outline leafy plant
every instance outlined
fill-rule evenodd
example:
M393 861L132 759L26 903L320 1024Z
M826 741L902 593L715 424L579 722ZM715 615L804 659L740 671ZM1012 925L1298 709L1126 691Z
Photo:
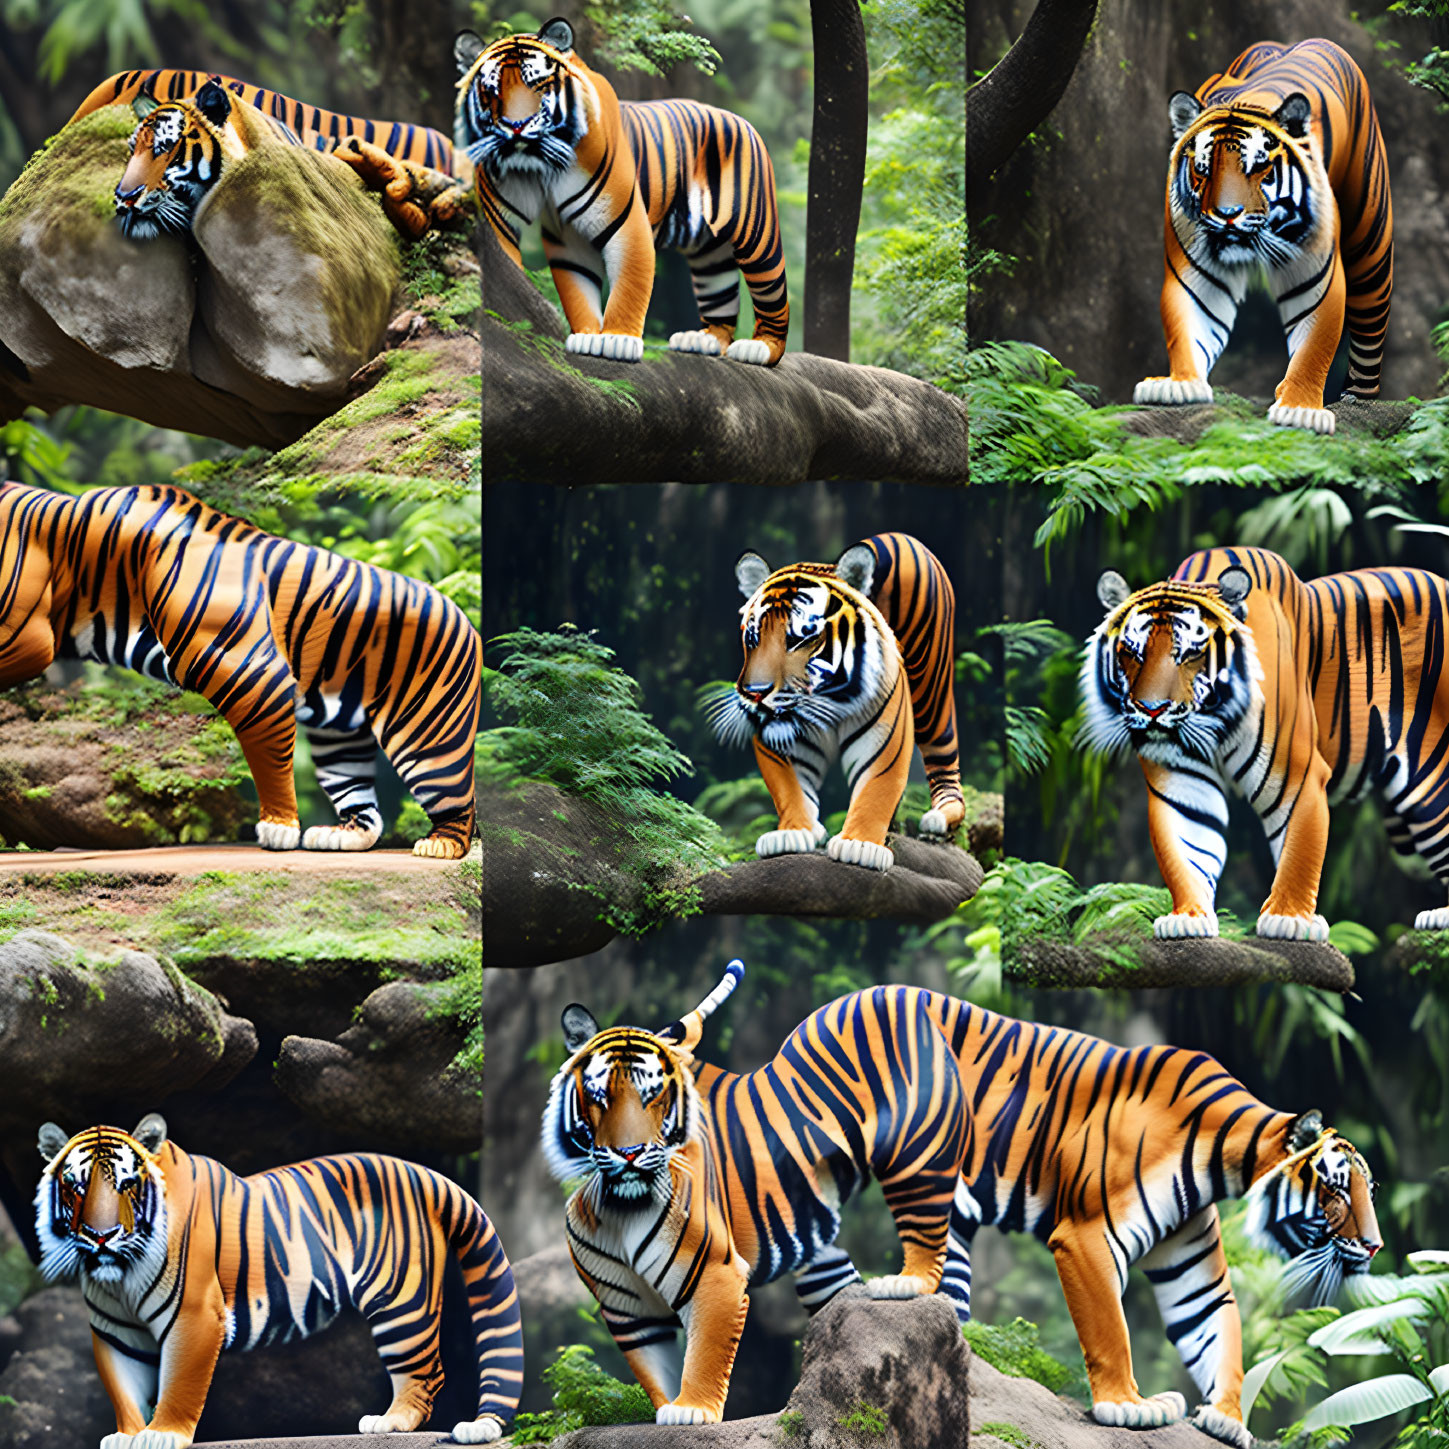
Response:
M1004 1325L989 1325L973 1320L963 1325L963 1333L975 1353L1000 1372L1012 1377L1032 1379L1056 1393L1074 1392L1084 1386L1079 1383L1080 1374L1054 1358L1041 1347L1039 1331L1035 1324L1019 1317Z
M542 1413L519 1413L512 1434L513 1444L546 1444L565 1433L585 1426L653 1422L654 1408L648 1396L637 1383L625 1383L610 1376L593 1361L593 1350L585 1345L577 1344L561 1348L555 1361L542 1370L542 1376L553 1390L553 1408Z

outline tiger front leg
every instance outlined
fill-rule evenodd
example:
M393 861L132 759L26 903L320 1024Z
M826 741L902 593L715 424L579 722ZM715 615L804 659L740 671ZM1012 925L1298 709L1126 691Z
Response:
M1287 373L1275 391L1275 401L1267 413L1268 421L1282 426L1295 427L1327 435L1335 431L1335 415L1324 406L1324 386L1344 328L1346 286L1340 258L1335 251L1328 279L1318 288L1304 290L1299 272L1289 271L1273 279L1290 357Z
M883 843L906 786L914 745L914 727L903 667L875 727L846 748L844 761L852 782L852 797L842 831L828 842L827 852L833 860L884 872L894 866L893 852Z
M160 1355L134 1350L124 1354L93 1332L92 1345L98 1372L116 1417L117 1432L103 1437L99 1449L127 1449L146 1425L145 1409L156 1400Z
M811 780L812 790L808 793L802 784L797 763L772 750L756 737L753 742L756 761L777 813L778 828L758 836L756 844L757 856L764 858L786 854L808 854L824 843L827 832L818 819L817 781Z
M679 1310L686 1340L681 1387L672 1401L656 1407L656 1424L701 1424L721 1421L735 1358L748 1310L747 1281L735 1260L714 1262L705 1269L690 1302Z
M355 136L346 138L335 147L332 154L354 170L368 190L380 194L384 211L396 229L410 240L416 240L429 228L429 213L415 198L418 191L418 179L406 163L392 156L374 144Z
M1215 891L1226 857L1227 799L1220 781L1206 773L1166 766L1141 757L1140 761L1148 789L1148 824L1153 851L1172 900L1172 913L1154 919L1153 935L1161 939L1218 936L1218 925L1215 910Z
M682 1356L678 1339L678 1320L673 1317L636 1318L614 1312L604 1307L602 1314L604 1321L640 1386L644 1389L656 1411L679 1396L682 1378Z
M1193 267L1181 253L1177 266L1191 276L1191 290L1172 264L1167 265L1160 300L1160 310L1168 354L1169 375L1146 377L1134 387L1133 402L1140 404L1179 405L1212 402L1213 392L1208 377L1228 341L1239 304L1229 291ZM1170 214L1168 222L1170 252L1172 239Z
M1330 927L1323 916L1317 913L1316 904L1329 831L1327 784L1332 771L1316 747L1316 730L1311 697L1305 688L1299 701L1297 722L1289 760L1288 820L1282 836L1272 889L1260 912L1255 933L1263 938L1327 942ZM1277 821L1271 817L1262 821L1272 840ZM1300 782L1295 800L1290 784L1294 779Z
M150 1423L129 1441L129 1449L186 1449L193 1442L225 1336L225 1312L220 1285L213 1283L196 1304L182 1308L173 1323L161 1351L158 1401Z
M624 222L601 249L575 228L566 224L546 225L543 237L545 251L570 329L566 342L566 352L632 363L642 360L644 324L653 284L654 258L653 239L646 214L636 195ZM601 312L602 286L601 265L609 280L609 297Z
M730 349L736 330L739 307L739 278L732 246L728 241L718 241L688 256L694 293L700 316L699 328L672 333L668 343L670 350L716 357L722 356Z

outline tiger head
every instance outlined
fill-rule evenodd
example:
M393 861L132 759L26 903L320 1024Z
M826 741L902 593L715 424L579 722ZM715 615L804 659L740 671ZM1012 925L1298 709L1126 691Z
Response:
M734 687L718 694L705 706L716 733L724 743L742 744L754 733L770 748L787 749L803 733L835 723L850 710L875 698L899 666L899 653L891 630L868 597L874 576L875 556L868 546L858 543L846 551L835 566L802 563L772 571L759 555L748 551L736 562L736 580L746 600L740 611L743 664Z
M455 55L461 72L462 126L468 156L495 177L510 175L542 180L560 176L574 164L576 147L588 130L589 111L598 109L591 73L573 56L573 29L565 19L554 18L535 35L510 35L487 46L472 32L463 32L455 42Z
M133 104L139 119L130 141L131 155L115 194L116 213L123 235L147 240L166 233L184 235L190 231L198 206L220 177L223 154L229 149L227 124L232 112L231 98L216 78L203 85L191 99L158 104L150 97L141 97Z
M1245 620L1251 577L1242 567L1230 566L1210 585L1171 580L1131 593L1122 577L1109 569L1099 580L1098 595L1108 614L1087 643L1080 677L1085 719L1079 739L1084 747L1111 753L1130 745L1141 755L1166 761L1182 752L1210 761L1239 727L1260 695L1262 673Z
M80 1273L86 1281L115 1285L139 1265L154 1264L166 1255L165 1181L158 1157L167 1139L165 1119L154 1113L146 1115L131 1134L106 1126L90 1127L70 1138L55 1123L44 1123L39 1132L39 1150L46 1163L35 1199L41 1274L51 1282Z
M1247 1194L1247 1230L1252 1241L1291 1260L1283 1278L1287 1301L1322 1306L1334 1301L1344 1277L1365 1273L1383 1244L1374 1208L1375 1182L1366 1161L1347 1139L1325 1124L1316 1109L1298 1116L1287 1128L1287 1156L1253 1183Z
M1194 96L1179 90L1168 101L1174 141L1169 167L1173 205L1190 221L1194 234L1189 253L1196 259L1233 267L1258 262L1283 262L1303 243L1314 222L1306 192L1322 170L1312 153L1310 133L1312 106L1305 94L1294 92L1273 112L1229 105L1204 107Z
M701 1140L701 1106L691 1067L705 1019L729 996L745 972L742 962L732 960L719 984L692 1013L654 1033L635 1027L600 1028L594 1017L581 1005L569 1005L561 1017L569 1057L553 1080L543 1123L542 1147L550 1171L561 1184L584 1178L582 1193L592 1210L628 1211L668 1199L673 1190L670 1162L689 1143Z

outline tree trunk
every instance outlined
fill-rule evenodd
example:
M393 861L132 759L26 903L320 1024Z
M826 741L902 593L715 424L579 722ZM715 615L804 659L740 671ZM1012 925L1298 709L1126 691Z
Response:
M978 203L991 176L1057 104L1071 78L1096 15L1098 0L1039 0L1026 27L1003 59L967 93L967 209Z
M849 361L850 305L856 234L859 222L867 141L868 65L863 24L858 0L812 0L811 11L815 69L814 107L808 185L806 272L804 283L804 351L840 361Z

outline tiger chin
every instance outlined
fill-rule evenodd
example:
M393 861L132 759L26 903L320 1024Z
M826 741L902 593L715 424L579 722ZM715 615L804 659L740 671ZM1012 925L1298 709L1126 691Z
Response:
M848 548L835 565L800 563L772 571L758 554L746 551L736 563L736 580L746 602L740 612L743 664L734 688L720 693L705 706L718 737L729 745L750 742L777 814L779 827L756 840L758 857L814 853L823 843L830 859L879 871L891 869L895 855L884 842L906 786L914 749L919 744L931 793L931 807L919 820L922 839L945 842L965 818L952 683L954 592L941 563L916 538L882 533ZM819 815L819 794L828 766L838 753L851 787L851 801L842 830L828 842Z
M1279 555L1258 548L1219 548L1192 554L1167 581L1132 592L1119 574L1103 573L1097 591L1107 615L1087 643L1080 678L1084 722L1078 740L1086 749L1136 753L1147 784L1149 837L1174 909L1154 922L1154 935L1168 939L1217 935L1215 888L1225 864L1229 789L1249 801L1264 828L1275 862L1274 882L1256 923L1259 937L1326 942L1330 928L1316 908L1332 806L1374 789L1383 801L1390 842L1401 854L1419 855L1449 888L1449 803L1442 786L1442 756L1449 747L1449 724L1424 710L1447 687L1440 638L1449 607L1449 581L1421 570L1378 567L1302 581ZM1420 912L1416 929L1449 928L1449 909ZM1352 648L1348 641L1385 638L1392 633L1395 648Z
M773 368L785 352L789 307L773 167L760 135L738 115L690 100L621 102L607 80L576 55L572 25L555 17L535 35L515 34L486 45L470 31L455 38L462 111L479 206L506 254L521 267L520 231L541 216L543 247L570 330L567 352L634 364L643 357L643 332L654 281L656 248L680 251L689 263L699 315L698 326L673 333L670 350ZM748 286L755 317L753 337L736 339L740 275Z
M1328 372L1346 324L1350 340L1350 367L1344 397L1377 398L1393 281L1392 210L1386 155L1366 80L1348 54L1328 40L1312 39L1294 45L1254 44L1192 94L1177 91L1168 102L1173 136L1166 191L1165 256L1161 311L1171 373L1138 382L1133 402L1176 405L1212 402L1211 371L1226 345L1248 287L1263 277L1277 302L1290 359L1267 416L1272 423L1331 435L1336 417L1323 401Z
M47 1281L77 1279L90 1316L96 1365L116 1416L117 1432L103 1437L99 1449L185 1449L193 1442L219 1353L299 1340L328 1326L345 1307L356 1308L367 1319L394 1391L388 1409L360 1420L359 1434L410 1432L426 1424L443 1377L439 1340L444 1273L450 1257L460 1265L474 1332L479 1397L477 1417L454 1425L450 1442L475 1445L498 1440L514 1416L522 1378L523 1344L516 1290L506 1255L482 1209L456 1184L418 1165L366 1153L316 1159L241 1179L213 1159L187 1154L169 1140L164 1119L153 1112L130 1133L106 1125L69 1136L52 1122L38 1132L43 1171L35 1199L41 1274Z

